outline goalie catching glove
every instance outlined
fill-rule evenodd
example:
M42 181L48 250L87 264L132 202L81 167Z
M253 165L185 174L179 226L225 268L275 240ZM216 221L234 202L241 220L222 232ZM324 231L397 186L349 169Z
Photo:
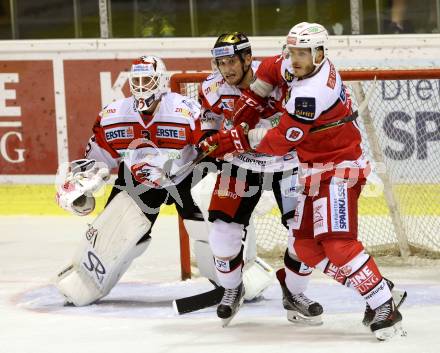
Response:
M248 142L247 135L249 128L247 123L243 123L230 130L222 130L210 136L203 140L199 143L198 148L204 152L209 153L210 156L216 158L221 158L230 153L234 154L239 153L243 153L251 149Z
M70 170L67 175L65 180L62 184L57 186L56 201L60 207L76 215L82 216L87 215L93 211L95 207L95 200L93 193L97 192L105 183L109 178L109 169L106 167L99 168L95 160L81 159L70 162Z

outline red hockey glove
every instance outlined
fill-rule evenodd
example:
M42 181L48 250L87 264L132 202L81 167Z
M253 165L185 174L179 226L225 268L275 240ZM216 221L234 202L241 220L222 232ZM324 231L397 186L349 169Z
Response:
M210 136L203 140L199 143L198 148L205 152L209 152L209 155L215 158L222 158L225 154L232 153L243 153L251 149L248 142L247 135L249 128L246 123L243 123L230 130L222 130Z
M259 96L249 89L247 89L242 91L240 98L235 102L234 109L231 120L232 120L235 127L243 122L248 124L250 128L254 128L265 111L267 103L266 99Z

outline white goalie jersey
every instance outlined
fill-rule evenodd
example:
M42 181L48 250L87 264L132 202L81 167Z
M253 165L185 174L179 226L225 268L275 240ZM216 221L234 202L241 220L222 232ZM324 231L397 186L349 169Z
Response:
M176 93L168 93L163 95L158 106L152 115L142 114L136 110L136 103L133 97L125 98L112 103L105 107L100 113L93 128L94 134L90 140L86 152L86 157L105 163L110 167L117 167L122 160L138 182L146 183L154 187L160 187L164 171L168 174L173 174L187 164L194 160L197 155L195 147L204 133L201 129L199 117L200 113L200 105L194 100ZM178 183L190 173L190 169L177 178L173 182Z

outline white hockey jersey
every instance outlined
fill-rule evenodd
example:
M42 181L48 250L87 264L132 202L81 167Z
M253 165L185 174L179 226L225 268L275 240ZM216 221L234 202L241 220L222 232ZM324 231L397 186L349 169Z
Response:
M165 170L172 175L184 165L193 161L197 154L195 147L204 132L200 128L200 105L194 100L176 93L168 93L163 95L158 106L152 115L142 114L136 110L136 100L132 97L124 98L108 105L100 112L93 128L93 135L89 142L86 152L86 158L92 158L105 163L112 168L118 166L121 161L128 167L136 180L145 183L153 187L161 187L161 179L164 175ZM186 177L192 170L188 170L173 182L178 183Z
M204 129L230 129L234 126L231 119L235 103L241 95L241 90L234 86L229 85L223 78L219 71L215 71L202 83L199 92L202 108L201 124ZM250 152L237 155L232 159L231 163L244 168L259 172L272 172L290 170L297 167L298 163L297 157L295 151L291 151L282 156L273 156L262 153ZM278 113L268 118L261 119L256 127L264 127L271 128L278 124L281 113ZM281 102L284 94L278 85L270 95L271 100L276 104ZM251 69L256 72L260 63L259 61L253 61Z

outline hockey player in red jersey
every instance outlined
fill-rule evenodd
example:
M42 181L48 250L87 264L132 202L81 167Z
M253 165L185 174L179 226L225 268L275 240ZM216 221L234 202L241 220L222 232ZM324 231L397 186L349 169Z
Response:
M293 27L289 32L286 45L289 58L277 57L267 59L260 65L255 80L236 104L233 115L234 125L257 118L266 107L266 98L274 87L290 82L290 88L280 123L272 129L258 128L230 137L240 140L240 145L247 146L247 137L251 148L258 152L281 156L295 148L300 161L303 191L299 197L294 219L295 240L294 247L301 260L354 289L363 296L367 303L364 321L380 341L405 332L401 328L402 317L391 294L393 284L382 276L373 258L366 253L362 244L357 238L358 214L357 201L369 171L369 165L362 155L360 132L355 122L350 99L336 69L327 57L327 32L322 25L303 22ZM210 136L211 144L222 144L225 136ZM407 293L401 292L400 305ZM222 152L238 152L228 148ZM286 69L289 65L293 71L293 75Z
M222 172L218 174L209 209L209 220L213 222L209 235L209 240L215 261L219 283L226 289L223 298L217 309L217 314L223 321L224 326L228 324L239 308L244 292L242 281L243 249L241 240L255 207L260 199L263 189L273 190L279 208L282 214L283 224L289 229L289 225L285 220L292 218L296 203L295 188L298 162L295 151L287 151L283 156L277 157L271 155L251 152L238 154L222 165ZM240 97L242 91L248 88L260 63L252 59L251 44L246 36L239 32L229 32L219 36L212 50L213 59L218 69L203 82L200 88L200 99L202 106L201 124L216 130L222 128L229 131L233 128L232 115L235 103ZM282 269L278 274L284 294L283 304L288 311L288 317L290 321L314 325L321 324L322 306L303 295L310 277L311 269L297 259L293 247L293 237L290 233L285 256L287 279ZM270 127L276 124L280 114L276 109L269 107L263 111L264 119L244 122L253 127ZM280 104L286 90L276 86L269 96L273 105ZM222 150L218 147L210 156L222 156ZM209 139L202 148L209 146Z
M196 145L205 132L200 127L200 106L197 101L168 91L169 76L162 60L154 56L144 56L132 63L129 81L132 95L109 104L100 113L93 127L93 135L87 146L85 159L73 162L67 178L58 189L57 198L60 206L76 214L82 215L90 213L94 206L93 192L102 186L111 168L118 168L119 173L104 210L90 226L71 264L58 275L57 286L70 302L76 305L87 305L105 296L113 287L135 258L145 251L151 239L150 234L159 212L161 205L174 203L190 235L196 237L207 229L200 211L191 197L192 175L189 169L171 181L167 176L174 175L198 156Z

